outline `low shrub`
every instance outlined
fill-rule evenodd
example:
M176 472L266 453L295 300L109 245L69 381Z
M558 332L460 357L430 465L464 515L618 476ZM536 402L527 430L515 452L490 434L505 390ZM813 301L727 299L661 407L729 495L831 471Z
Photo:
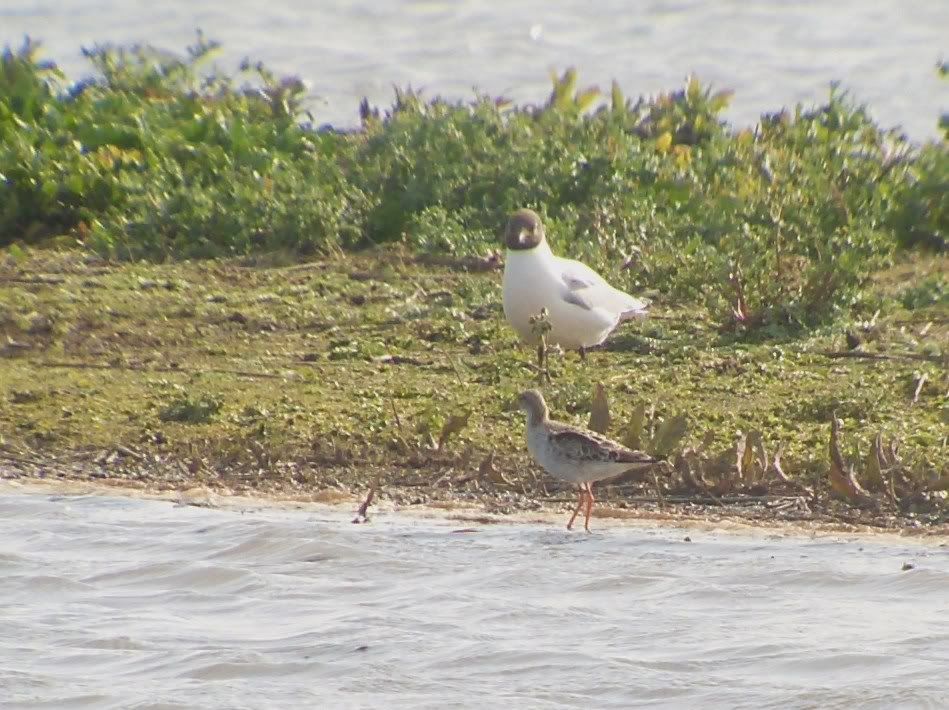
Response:
M349 132L316 126L305 108L305 88L300 79L275 77L261 65L245 62L239 75L229 76L206 69L218 46L200 36L183 59L148 47L97 47L86 52L95 76L70 86L55 66L38 60L38 44L29 42L0 56L0 245L73 241L115 258L158 260L292 250L305 254L398 241L422 251L469 253L495 248L507 212L526 205L542 212L557 251L591 262L627 289L651 289L668 299L706 304L733 325L815 323L849 304L872 272L901 248L947 249L949 158L945 142L917 146L875 124L866 110L834 86L825 105L766 114L755 129L731 129L719 116L731 97L690 78L682 89L632 102L614 85L608 98L594 88L579 89L573 69L555 79L549 100L543 106L518 106L484 95L466 103L425 98L410 89L397 91L394 105L385 111L362 105L363 127Z

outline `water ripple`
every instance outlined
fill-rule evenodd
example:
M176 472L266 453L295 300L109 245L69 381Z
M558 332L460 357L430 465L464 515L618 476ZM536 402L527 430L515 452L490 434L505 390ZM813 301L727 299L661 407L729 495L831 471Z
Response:
M682 544L682 531L608 527L591 536L542 525L507 524L480 528L477 535L452 535L453 524L379 516L371 526L350 526L345 515L263 509L249 514L124 499L0 495L0 598L3 602L4 634L0 635L0 684L11 700L3 708L140 708L301 706L458 708L520 704L538 708L593 707L764 707L937 706L944 698L944 670L949 664L949 626L945 590L949 581L949 555L944 548L879 541L692 533L693 543Z
M606 86L616 77L628 95L651 94L679 86L689 72L736 92L727 117L742 124L753 124L765 110L826 101L829 82L839 80L887 126L902 124L915 139L935 138L944 94L932 67L945 50L945 27L949 26L949 4L932 0L839 0L833 3L767 1L752 3L681 0L644 3L632 13L626 0L601 0L592 13L588 3L530 0L506 5L502 11L476 0L429 3L352 0L331 3L294 0L210 0L197 4L190 0L60 0L56 2L24 0L0 4L0 26L6 31L3 40L14 43L25 34L40 38L73 79L91 72L79 49L97 42L146 43L180 52L193 41L196 26L224 44L219 64L231 70L247 55L282 73L292 73L311 82L317 121L356 126L360 98L387 107L392 101L392 85L424 87L429 94L468 99L473 88L525 102L542 102L549 92L548 69L577 65L582 81Z

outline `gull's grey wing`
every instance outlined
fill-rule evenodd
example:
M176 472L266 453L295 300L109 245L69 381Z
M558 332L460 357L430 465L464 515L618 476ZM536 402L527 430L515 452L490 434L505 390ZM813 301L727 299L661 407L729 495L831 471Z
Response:
M568 303L577 306L586 310L592 310L591 304L586 300L581 292L576 290L567 290L563 295L563 300Z
M611 286L603 277L583 263L557 257L562 281L566 287L565 301L588 310L595 308L604 308L609 312L617 314L624 320L644 314L649 304L646 300L632 296Z
M568 303L575 305L586 310L592 310L593 306L588 297L589 289L596 285L596 281L584 275L565 270L562 272L561 277L567 289L563 295L563 300Z
M598 280L594 279L589 276L585 276L574 272L564 271L562 274L562 278L564 282L570 290L578 290L591 287L597 284Z

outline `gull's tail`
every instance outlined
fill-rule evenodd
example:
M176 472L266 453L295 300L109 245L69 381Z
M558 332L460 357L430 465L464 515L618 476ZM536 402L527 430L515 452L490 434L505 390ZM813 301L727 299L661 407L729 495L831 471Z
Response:
M642 317L646 316L650 301L645 299L628 296L628 303L626 308L620 313L620 322Z

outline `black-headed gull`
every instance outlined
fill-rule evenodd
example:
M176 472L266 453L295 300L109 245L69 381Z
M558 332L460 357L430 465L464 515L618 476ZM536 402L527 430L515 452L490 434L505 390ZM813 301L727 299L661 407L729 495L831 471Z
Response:
M533 389L522 392L517 401L518 407L527 413L526 435L528 450L539 465L554 477L578 486L578 503L566 527L570 530L580 510L585 505L584 529L589 532L589 521L594 501L592 486L594 482L610 478L631 470L645 470L660 462L656 459L640 451L635 451L592 431L551 420L546 403L540 390Z
M503 309L507 320L524 341L537 346L541 341L533 320L545 309L550 328L545 338L547 344L556 344L566 349L579 351L582 358L586 349L601 344L620 322L643 315L648 307L648 301L630 295L611 286L591 268L578 261L557 257L550 249L540 217L531 209L519 209L510 216L505 233L506 253L503 280ZM543 351L539 350L538 356L542 359Z

